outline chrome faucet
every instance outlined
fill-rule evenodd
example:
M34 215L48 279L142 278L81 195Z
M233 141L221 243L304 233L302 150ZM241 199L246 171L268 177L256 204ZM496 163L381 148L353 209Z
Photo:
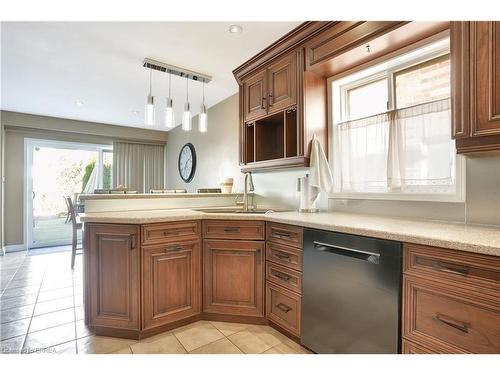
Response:
M248 193L249 191L253 192L254 191L254 187L253 180L251 172L247 172L249 173L245 173L244 186L243 207L243 211L247 212L249 210L248 197Z

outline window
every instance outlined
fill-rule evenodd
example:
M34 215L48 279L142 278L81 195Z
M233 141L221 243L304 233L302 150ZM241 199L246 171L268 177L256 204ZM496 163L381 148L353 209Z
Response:
M463 199L461 158L456 156L455 146L451 136L450 73L449 39L444 39L342 78L330 79L332 134L332 153L334 181L334 196L338 197L456 201Z

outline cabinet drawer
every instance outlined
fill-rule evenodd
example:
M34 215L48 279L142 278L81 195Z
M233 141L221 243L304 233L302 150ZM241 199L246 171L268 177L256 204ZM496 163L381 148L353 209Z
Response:
M268 282L266 286L266 314L269 320L270 320L297 336L300 336L301 306L301 296L278 286Z
M302 273L279 265L272 262L266 262L266 280L270 281L287 289L294 292L301 294L302 290Z
M477 287L483 287L489 289L500 298L500 257L489 256L446 249L410 244L405 244L404 267L405 274L420 277L429 278L433 280L437 279L467 288L477 289Z
M267 241L294 247L301 249L303 248L303 227L292 226L284 224L271 223L267 223L267 233L266 237Z
M185 221L181 222L163 223L142 225L142 244L145 245L190 240L198 239L200 235L200 223L197 221Z
M265 236L264 229L264 222L262 221L225 220L205 220L203 223L203 237L207 239L233 239L256 240L264 240Z
M437 352L420 345L415 344L407 340L402 340L402 354L438 354Z
M289 267L298 271L302 271L303 254L300 250L293 248L273 243L267 242L266 247L266 259L284 266Z
M461 288L447 286L422 279L404 276L403 337L413 342L421 343L426 346L444 349L439 352L472 353L500 353L500 308L484 295L470 291L463 292Z

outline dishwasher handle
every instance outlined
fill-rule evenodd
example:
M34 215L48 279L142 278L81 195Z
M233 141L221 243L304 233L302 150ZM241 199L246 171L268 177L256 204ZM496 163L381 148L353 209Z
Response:
M317 241L313 241L314 248L319 251L323 251L339 255L355 258L367 261L375 264L379 264L380 257L380 253L378 253L362 250L336 245L321 242Z

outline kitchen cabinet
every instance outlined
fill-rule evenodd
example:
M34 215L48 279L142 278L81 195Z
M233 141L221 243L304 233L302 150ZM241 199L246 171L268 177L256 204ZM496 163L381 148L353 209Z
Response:
M85 249L88 275L86 281L88 288L86 292L88 305L86 308L90 315L88 321L91 326L135 331L140 329L139 308L140 297L139 226L135 225L101 224L88 224L86 227L87 245Z
M290 225L275 223L266 223L266 314L268 320L296 338L300 337L301 327L302 268L303 250L303 228Z
M146 246L142 247L142 317L143 329L148 329L197 315L201 312L201 247L199 239L194 241L173 243L161 245Z
M450 36L452 64L452 100L453 104L452 135L456 140L457 153L465 153L496 150L500 150L500 22L484 21L482 22L451 22Z
M403 267L403 317L402 328L403 342L416 345L437 353L500 353L500 259L496 257L418 245L406 244Z
M245 121L249 121L267 114L267 94L268 96L266 84L267 83L266 70L262 70L254 74L243 82L243 87L244 95L243 93L244 103Z
M208 313L243 316L264 317L264 241L204 240L204 294L203 298L204 304L203 312Z

